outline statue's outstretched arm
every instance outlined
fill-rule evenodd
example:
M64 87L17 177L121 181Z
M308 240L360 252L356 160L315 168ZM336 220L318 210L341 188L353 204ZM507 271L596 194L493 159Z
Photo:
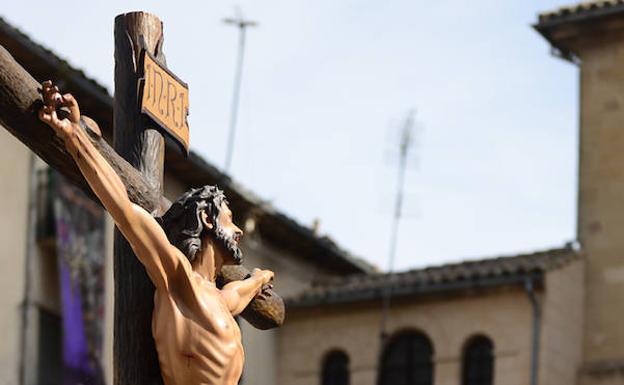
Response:
M169 285L178 277L187 276L191 266L178 249L171 245L163 230L154 218L142 208L129 200L126 189L118 175L93 145L80 125L80 113L78 104L71 94L60 95L57 88L49 80L41 85L45 104L39 113L39 118L55 130L56 134L63 139L67 150L72 156L89 185L107 210L145 268L151 280L157 288L169 290ZM59 119L55 109L60 106L69 108L69 118Z
M241 313L256 296L261 293L263 285L267 284L272 281L274 274L272 271L266 270L254 269L250 277L244 280L231 282L227 284L222 288L221 293L225 300L231 313L235 316Z

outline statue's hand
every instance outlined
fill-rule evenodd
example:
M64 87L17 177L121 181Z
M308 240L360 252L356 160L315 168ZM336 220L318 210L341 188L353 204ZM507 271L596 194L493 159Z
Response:
M80 112L78 104L72 95L68 94L61 95L58 88L52 84L49 80L42 83L42 87L41 92L43 97L44 105L39 112L39 119L54 129L57 135L64 139L68 137L74 129L79 128L80 116ZM66 107L69 111L69 116L63 119L59 119L56 110L61 107Z
M262 285L264 285L272 281L274 277L274 273L272 271L268 270L263 270L256 268L253 269L252 275L253 277L257 277L261 279Z

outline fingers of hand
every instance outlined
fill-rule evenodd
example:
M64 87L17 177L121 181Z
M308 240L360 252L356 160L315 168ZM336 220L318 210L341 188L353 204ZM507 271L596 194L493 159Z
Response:
M48 123L52 122L52 113L56 113L53 107L46 105L44 105L39 112L39 118L43 121Z
M62 99L60 95L58 87L53 85L49 80L42 83L42 93L44 101L44 104L51 106L55 106L55 107L61 103Z
M39 112L39 116L40 120L52 127L56 130L64 128L67 121L58 119L58 117L54 108L50 106L44 106Z
M80 119L80 112L78 104L74 97L71 94L67 93L62 96L63 104L63 105L68 107L70 110L70 114L69 119L74 123L78 123Z
M42 90L42 94L45 106L46 105L50 105L51 97L51 95L49 87L43 86Z
M51 122L55 125L59 127L60 127L62 123L60 119L59 121L55 108L51 106L49 106L49 114L51 118Z
M52 82L49 80L42 82L42 89L41 91L43 96L46 97L50 92L51 87L52 89Z
M39 112L39 119L42 121L46 123L50 123L51 121L51 115L45 111L46 107L43 107Z
M45 97L48 99L54 94L54 86L50 83L44 83L43 88L43 92Z
M271 295L271 291L273 287L273 285L269 284L265 285L263 285L258 295L257 294L257 298L263 300L267 300Z

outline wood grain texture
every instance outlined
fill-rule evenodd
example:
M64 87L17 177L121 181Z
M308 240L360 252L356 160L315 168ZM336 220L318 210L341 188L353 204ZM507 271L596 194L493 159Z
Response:
M4 47L0 46L0 123L13 135L46 162L97 201L90 188L60 139L55 134L52 129L38 119L37 114L43 102L39 93L40 84L17 63ZM118 174L127 188L130 200L152 211L168 207L169 202L162 200L160 195L156 194L140 173L114 151L104 139L94 134L91 130L87 131L92 142Z
M117 16L114 23L115 95L113 105L113 138L115 150L142 174L154 194L161 195L164 160L164 141L162 136L140 112L137 95L139 75L138 64L141 50L146 49L160 60L164 59L160 48L162 44L162 23L156 16L142 12L133 12ZM131 247L120 231L116 228L114 243L115 308L114 325L114 384L119 385L150 384L162 384L161 373L151 327L154 302L154 287L147 275L145 269L134 254Z

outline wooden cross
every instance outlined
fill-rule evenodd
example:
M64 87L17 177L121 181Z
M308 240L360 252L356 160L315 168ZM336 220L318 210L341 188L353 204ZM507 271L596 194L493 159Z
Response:
M155 16L141 11L116 16L115 27L114 149L99 135L86 118L86 130L92 142L121 178L132 201L155 215L164 213L171 204L162 194L164 155L164 139L154 124L139 112L137 91L138 71L137 65L141 49L148 51L164 65L162 22ZM151 328L154 289L143 268L120 233L116 229L114 250L115 300L114 331L114 383L118 385L149 385L162 383ZM20 66L4 48L0 45L0 122L4 127L41 158L98 202L62 142L49 127L38 120L37 113L42 105L38 82ZM274 294L265 298L255 298L242 315L253 325L262 329L279 326L283 320L284 313L283 300ZM224 271L224 281L241 279L249 273L243 266Z

